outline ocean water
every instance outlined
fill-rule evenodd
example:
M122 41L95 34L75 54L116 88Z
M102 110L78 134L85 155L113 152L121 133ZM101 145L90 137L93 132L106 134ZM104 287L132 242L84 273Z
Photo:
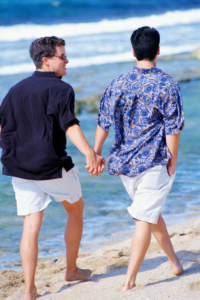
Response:
M75 88L77 101L101 94L106 85L116 76L129 70L135 62L131 53L130 36L133 30L140 26L147 25L156 27L161 35L161 54L157 65L178 79L183 75L195 70L200 70L200 61L191 58L187 55L200 46L200 1L168 0L153 0L142 2L138 0L127 1L117 0L66 0L37 0L33 1L1 0L0 8L0 102L13 84L34 72L34 67L29 57L28 49L32 39L46 35L57 35L65 39L67 54L70 61L68 68L68 76L63 78ZM68 152L73 158L79 169L81 183L85 202L84 231L81 248L90 250L121 238L130 237L134 227L134 223L126 211L130 201L118 177L108 175L106 171L97 178L89 176L85 170L85 163L84 158L72 144L68 143ZM186 123L181 138L176 180L165 206L163 213L169 223L178 222L193 216L198 216L200 211L200 120L199 116L200 106L199 97L200 81L197 79L180 83L183 96ZM0 269L7 268L19 268L19 245L23 219L16 216L15 200L9 177L0 175ZM45 212L40 238L40 257L50 257L54 258L59 255L64 255L63 231L66 220L66 215L60 204L52 202ZM92 146L94 137L96 124L96 115L87 113L87 108L79 117L82 127L88 140ZM112 131L105 145L103 155L106 156L112 144L113 136Z

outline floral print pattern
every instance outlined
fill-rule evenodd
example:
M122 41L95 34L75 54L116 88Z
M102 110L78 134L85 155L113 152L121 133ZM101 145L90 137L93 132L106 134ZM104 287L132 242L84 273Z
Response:
M181 93L177 82L169 75L157 68L145 69L134 67L129 73L120 75L118 78L113 80L110 85L106 88L100 101L98 119L98 125L105 130L109 130L110 126L113 125L115 134L113 146L108 156L107 163L108 170L111 175L120 175L135 176L149 168L159 165L166 165L170 157L170 153L166 143L166 135L176 134L183 128L184 122L184 117Z

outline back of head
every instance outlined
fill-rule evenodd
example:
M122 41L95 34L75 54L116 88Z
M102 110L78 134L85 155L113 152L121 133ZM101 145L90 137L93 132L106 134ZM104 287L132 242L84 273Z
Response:
M149 26L145 26L139 28L132 33L131 38L131 42L133 49L134 49L137 60L141 60L146 59L152 61L153 61L156 56L158 52L160 40L160 36L158 31L156 29L148 27Z
M37 69L41 67L42 65L42 58L45 57L52 57L55 55L56 51L56 46L65 46L65 41L62 39L55 36L50 36L52 37L42 37L35 40L31 43L30 50L30 55Z

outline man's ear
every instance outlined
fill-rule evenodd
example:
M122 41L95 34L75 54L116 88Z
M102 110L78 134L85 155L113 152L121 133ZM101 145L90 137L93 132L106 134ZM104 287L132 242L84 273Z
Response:
M160 46L157 51L157 55L160 55Z
M49 66L48 59L47 57L42 57L42 66Z
M136 57L135 50L133 48L133 57Z

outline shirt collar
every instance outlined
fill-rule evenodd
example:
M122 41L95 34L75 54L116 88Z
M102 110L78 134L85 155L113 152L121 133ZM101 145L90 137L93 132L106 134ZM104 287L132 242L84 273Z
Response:
M160 70L156 67L148 68L139 68L136 66L133 67L133 72L135 70L139 73L145 74L150 73L156 73Z
M55 76L57 75L53 72L48 72L36 71L32 74L35 76L40 77L51 77L60 79L63 77L59 76Z

